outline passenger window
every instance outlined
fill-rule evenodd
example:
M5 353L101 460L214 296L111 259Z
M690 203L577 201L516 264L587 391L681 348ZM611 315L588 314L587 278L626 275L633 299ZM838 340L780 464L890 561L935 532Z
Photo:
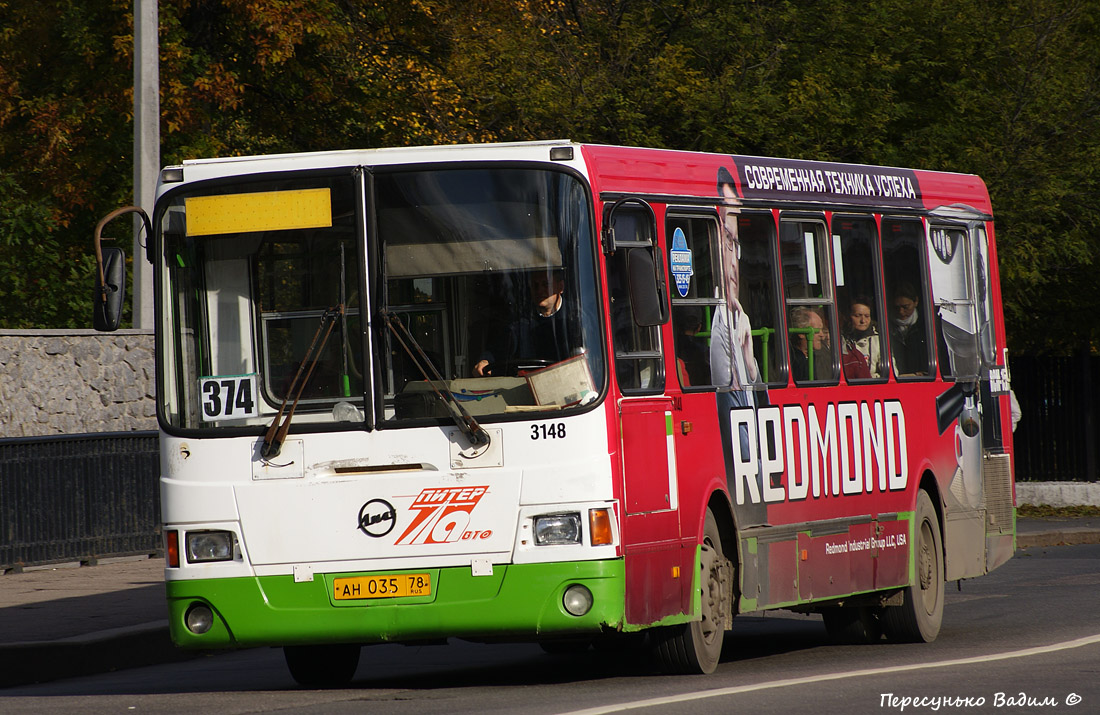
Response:
M739 301L747 316L751 319L753 350L763 382L777 386L786 385L787 377L781 356L783 342L779 336L783 322L780 316L782 312L775 267L775 222L771 212L746 212L739 215L738 220L741 254L739 262Z
M660 392L665 389L659 328L653 326L640 326L635 322L630 297L629 272L629 257L632 250L651 250L655 243L655 226L650 212L624 206L616 211L612 218L616 249L607 259L607 272L616 375L623 393Z
M780 247L788 315L787 330L791 371L796 383L835 383L837 374L834 344L832 338L834 319L831 281L829 277L829 251L830 243L826 241L825 225L819 220L782 220L780 230Z
M669 254L668 267L672 298L672 314L677 372L680 383L684 388L712 386L710 359L711 324L717 307L721 302L717 281L717 267L719 260L717 221L715 216L670 215L666 222L666 238Z
M711 328L710 352L712 384L724 388L729 388L734 404L742 405L754 403L753 390L769 380L777 380L776 362L767 351L774 340L776 322L773 249L774 225L770 213L742 213L731 188L725 192L727 202L719 207L721 221L719 247L721 269L718 293L721 299L715 308Z
M898 380L929 378L932 373L930 346L929 302L926 275L923 223L916 219L883 218L882 225L883 268L889 319L889 339L891 360Z
M834 216L832 225L834 248L840 248L834 255L834 273L840 330L840 360L845 377L849 382L882 378L886 377L882 302L879 292L880 281L878 267L878 232L874 219L870 217Z

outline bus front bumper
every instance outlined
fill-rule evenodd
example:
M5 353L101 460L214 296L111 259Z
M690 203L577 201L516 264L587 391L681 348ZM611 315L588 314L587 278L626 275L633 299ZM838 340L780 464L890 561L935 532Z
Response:
M618 630L624 622L624 563L616 560L493 566L491 575L473 575L470 567L443 568L363 573L316 574L312 581L296 582L293 575L216 579L166 581L171 636L179 647L203 649L336 643L406 642L446 638L535 640L570 635L596 635L607 630ZM431 584L431 594L383 598L337 599L341 587L347 597L347 583L367 584L366 577L427 574ZM564 601L568 589L574 597L585 589L592 595L591 609L581 615L570 614ZM213 617L190 620L210 624L206 632L198 635L188 627L188 614L193 611Z

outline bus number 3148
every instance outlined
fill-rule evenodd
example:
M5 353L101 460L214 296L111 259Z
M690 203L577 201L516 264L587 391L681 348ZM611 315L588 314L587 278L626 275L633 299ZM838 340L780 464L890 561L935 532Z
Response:
M548 439L564 439L566 436L566 428L564 423L558 423L554 424L537 424L531 426L531 440Z

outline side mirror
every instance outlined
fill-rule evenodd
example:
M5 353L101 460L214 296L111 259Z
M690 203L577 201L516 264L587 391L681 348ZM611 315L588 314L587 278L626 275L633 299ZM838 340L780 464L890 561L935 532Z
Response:
M126 276L124 251L117 247L101 248L100 257L99 273L96 278L93 294L93 325L96 331L109 332L117 330L121 321L125 294L125 284Z
M136 206L127 206L111 212L98 223L94 235L94 245L97 262L97 272L93 296L93 326L97 331L108 332L117 330L121 322L125 293L126 272L124 251L118 247L103 248L102 241L111 239L102 236L102 231L107 224L119 216L135 212L141 217L150 246L152 241L151 222L144 210Z

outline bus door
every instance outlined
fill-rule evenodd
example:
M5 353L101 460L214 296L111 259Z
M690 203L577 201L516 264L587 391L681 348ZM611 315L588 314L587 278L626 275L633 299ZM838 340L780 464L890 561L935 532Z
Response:
M669 615L683 613L689 596L694 550L689 555L681 545L675 446L672 434L674 402L664 394L666 378L659 325L668 320L663 263L657 249L655 220L651 207L638 199L629 199L612 206L607 219L607 273L615 375L622 396L619 407L625 514L623 529L626 575L626 620L633 625L649 625Z
M954 447L955 469L944 497L948 505L945 527L948 580L986 573L986 526L1012 529L1011 524L990 524L1007 521L994 504L987 503L986 477L989 469L995 469L1008 459L990 458L1003 451L999 419L992 419L1000 412L997 401L990 389L989 378L995 355L993 320L990 302L987 239L983 222L974 217L952 213L951 218L966 219L965 223L949 223L934 216L929 225L928 242L941 375L955 383L942 393L937 405L938 426L941 434L949 434ZM996 478L995 484L1008 481Z

